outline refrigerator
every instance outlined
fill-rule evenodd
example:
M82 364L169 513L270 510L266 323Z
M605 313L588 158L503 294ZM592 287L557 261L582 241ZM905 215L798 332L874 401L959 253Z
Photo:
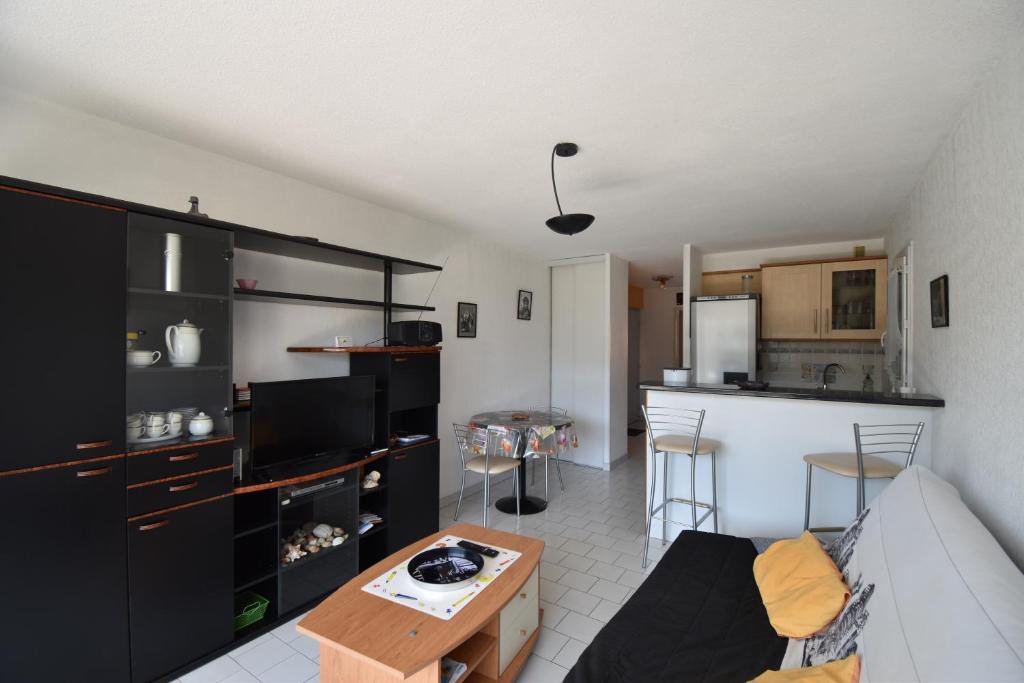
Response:
M757 343L759 324L759 294L740 294L719 296L696 296L691 299L691 333L692 373L693 381L700 384L727 384L740 380L757 380Z

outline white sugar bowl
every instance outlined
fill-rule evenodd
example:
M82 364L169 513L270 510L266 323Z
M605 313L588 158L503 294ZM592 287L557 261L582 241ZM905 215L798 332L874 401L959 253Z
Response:
M211 434L214 430L214 423L212 418L203 412L200 412L190 420L188 428L191 435L196 436L205 436Z

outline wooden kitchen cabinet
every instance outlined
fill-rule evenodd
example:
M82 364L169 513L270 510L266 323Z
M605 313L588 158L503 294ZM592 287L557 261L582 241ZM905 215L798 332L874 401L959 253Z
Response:
M821 339L854 339L879 340L886 327L887 289L887 259L881 259L827 263L821 264L821 305L823 309Z
M742 277L746 275L752 276L750 287L750 293L762 293L762 273L760 269L749 269L747 270L736 270L704 272L702 276L701 294L705 296L716 296L740 294L744 294Z
M764 265L762 273L762 338L768 340L879 340L885 331L887 294L887 260L883 258L840 261L828 261L794 264Z
M821 327L821 281L822 269L820 263L794 265L765 266L762 271L762 339L819 339Z

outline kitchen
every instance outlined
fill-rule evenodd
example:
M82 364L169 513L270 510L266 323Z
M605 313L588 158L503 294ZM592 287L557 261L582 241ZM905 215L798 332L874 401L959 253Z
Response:
M684 270L683 287L646 288L640 325L641 351L639 389L648 408L706 410L700 436L718 441L713 492L711 458L699 454L696 464L696 500L717 500L719 531L730 534L795 535L803 526L807 467L803 454L855 451L853 424L925 423L914 461L928 466L933 411L944 404L940 398L913 392L909 353L913 306L906 286L912 265L912 245L888 258L880 239L853 243L703 255L693 248L687 250ZM855 480L815 469L810 507L811 526L845 525L855 516ZM669 497L690 498L690 462L685 456L668 458ZM682 524L691 520L689 505L669 503L667 517ZM656 505L662 501L662 462L660 454L653 496ZM888 480L867 480L867 500L880 492ZM671 539L684 527L669 523L666 534ZM662 524L654 523L651 538L661 538ZM651 496L650 466L644 494ZM699 528L712 530L711 516ZM652 361L661 361L664 369L651 368ZM649 346L657 335L656 354Z

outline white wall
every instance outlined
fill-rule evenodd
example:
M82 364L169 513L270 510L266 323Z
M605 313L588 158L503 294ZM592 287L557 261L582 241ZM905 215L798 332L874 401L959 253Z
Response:
M885 254L885 240L880 237L860 240L779 247L703 254L703 268L704 272L727 270L758 268L761 264L810 259L818 259L852 257L855 246L865 246L867 256Z
M628 305L628 262L610 254L607 261L609 340L609 354L608 451L605 466L609 467L613 463L626 455L627 447L628 405L629 400L628 359L629 312Z
M441 357L442 389L439 424L442 440L441 496L457 491L459 464L451 439L451 422L467 420L475 411L546 402L549 388L550 284L547 265L508 249L476 241L463 231L432 223L136 129L0 88L0 174L178 210L187 209L188 195L199 195L203 211L216 218L292 234L311 235L337 244L438 264L449 259L431 301L438 309L423 318L442 322L445 338ZM358 344L381 336L382 313L240 301L235 308L235 381L240 382L348 374L346 357L286 353L287 345L328 344L335 334L352 334ZM263 287L371 298L382 297L381 275L240 251L235 266L237 276L257 277ZM395 277L395 300L422 304L434 280L435 274ZM479 304L478 338L457 339L454 332L457 300ZM531 321L516 320L516 296L519 288L535 292Z
M918 390L937 394L946 400L946 409L936 410L933 461L935 471L957 487L968 504L1020 566L1024 566L1024 469L1021 459L1024 428L1020 392L1024 382L1024 315L1021 311L1020 294L1024 264L1024 36L1018 36L969 104L955 133L941 148L885 237L891 255L895 255L909 239L914 241L914 382ZM930 327L929 281L945 273L949 275L950 327Z

